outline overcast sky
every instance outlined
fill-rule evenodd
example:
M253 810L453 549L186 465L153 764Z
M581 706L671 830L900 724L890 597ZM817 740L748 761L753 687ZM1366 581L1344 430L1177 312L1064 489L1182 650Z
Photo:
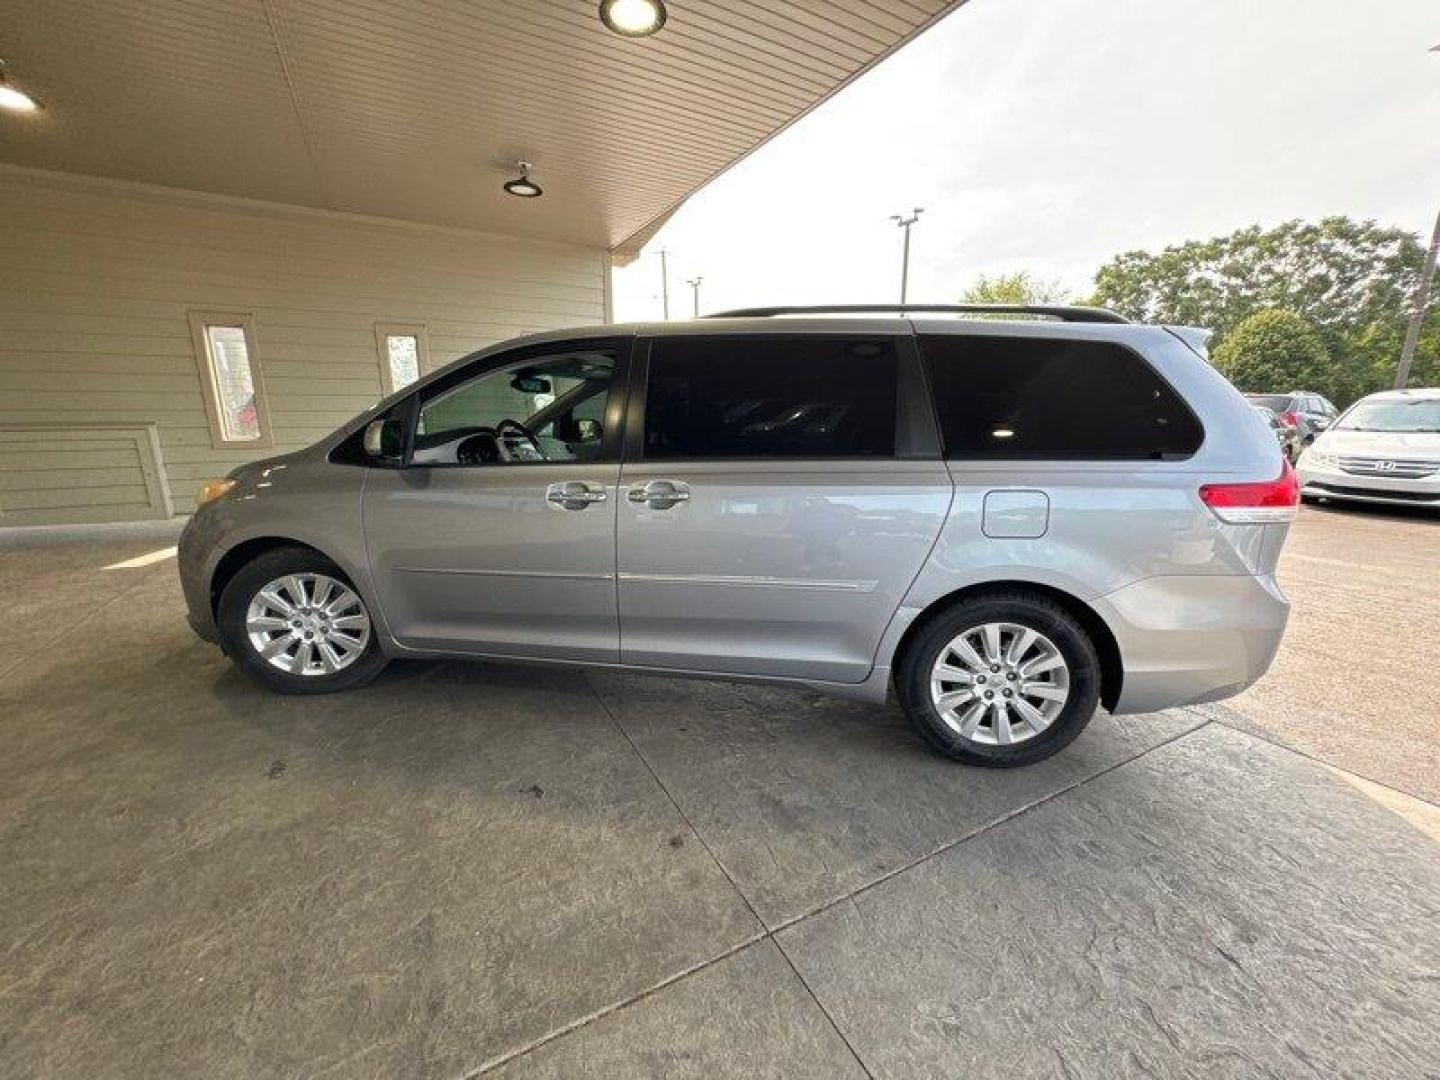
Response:
M689 278L702 274L701 311L760 304L894 300L898 295L900 236L888 215L920 205L926 209L913 233L910 300L951 303L976 276L1024 269L1086 292L1097 266L1117 252L1218 235L1249 224L1342 214L1394 223L1428 236L1440 203L1440 52L1440 0L971 0L940 23L691 199L631 267L615 272L616 318L659 318L659 247L670 250L671 315L690 313Z

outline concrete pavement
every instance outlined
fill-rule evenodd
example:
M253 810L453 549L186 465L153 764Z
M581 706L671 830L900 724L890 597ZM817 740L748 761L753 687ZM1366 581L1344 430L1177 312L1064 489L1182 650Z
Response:
M398 664L364 691L322 698L277 698L244 680L185 627L171 563L114 572L99 567L171 542L161 533L0 544L0 618L16 628L0 657L0 910L0 1076L777 1076L1430 1075L1440 1055L1440 861L1423 804L1405 800L1408 819L1366 788L1272 742L1304 728L1243 732L1200 710L1096 721L1068 752L1029 770L966 770L929 754L895 711L763 687L491 665Z
M1292 620L1271 672L1253 688L1214 711L1213 715L1330 763L1440 805L1440 512L1327 504L1303 506L1280 564L1279 579L1293 606Z

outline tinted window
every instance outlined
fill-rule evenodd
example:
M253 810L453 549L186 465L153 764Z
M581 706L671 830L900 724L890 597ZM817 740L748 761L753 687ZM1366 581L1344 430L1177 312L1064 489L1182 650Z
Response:
M1135 352L1110 343L1011 337L936 336L922 338L922 350L929 368L947 456L969 458L1132 459L1190 455L1200 446L1203 434L1197 420L1172 389Z
M650 459L741 457L761 458L892 456L895 447L896 365L893 341L883 339L796 338L658 338L652 343L646 399L645 456Z

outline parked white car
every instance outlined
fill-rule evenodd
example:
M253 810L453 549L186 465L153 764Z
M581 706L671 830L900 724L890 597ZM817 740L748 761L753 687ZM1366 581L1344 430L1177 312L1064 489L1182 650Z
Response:
M1440 388L1382 392L1362 399L1341 415L1300 457L1297 467L1304 497L1398 505L1440 506Z

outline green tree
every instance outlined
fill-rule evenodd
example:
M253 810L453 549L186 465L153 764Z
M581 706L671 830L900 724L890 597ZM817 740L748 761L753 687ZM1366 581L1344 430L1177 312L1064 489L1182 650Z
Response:
M1211 354L1214 365L1242 391L1284 391L1303 388L1327 393L1335 366L1323 339L1311 325L1297 313L1283 309L1268 309L1256 312L1241 322Z
M1345 340L1355 359L1356 396L1392 387L1404 338L1405 324L1402 319L1370 324L1346 335ZM1408 383L1412 387L1440 387L1440 303L1432 303L1418 340Z
M1056 305L1071 302L1070 295L1059 282L1034 278L1027 270L1014 273L998 275L992 278L982 275L962 294L961 303L974 304Z
M1092 302L1141 321L1195 325L1215 330L1215 350L1250 316L1265 309L1285 309L1299 315L1317 330L1332 359L1325 378L1268 389L1304 388L1323 392L1342 405L1362 394L1387 387L1393 379L1410 297L1425 253L1419 237L1403 230L1343 217L1329 217L1317 223L1290 221L1267 231L1254 226L1223 237L1185 242L1155 254L1139 251L1125 252L1099 268ZM1432 328L1423 340L1410 384L1421 385L1440 377L1439 330ZM1440 301L1439 281L1434 296Z
M1424 250L1416 234L1342 217L1329 217L1317 223L1291 221L1266 231L1254 226L1223 237L1180 244L1154 254L1136 250L1117 256L1097 271L1095 300L1137 320L1205 326L1223 336L1243 319L1261 308L1286 308L1301 315L1319 329L1344 331L1405 315L1408 296L1418 276Z

